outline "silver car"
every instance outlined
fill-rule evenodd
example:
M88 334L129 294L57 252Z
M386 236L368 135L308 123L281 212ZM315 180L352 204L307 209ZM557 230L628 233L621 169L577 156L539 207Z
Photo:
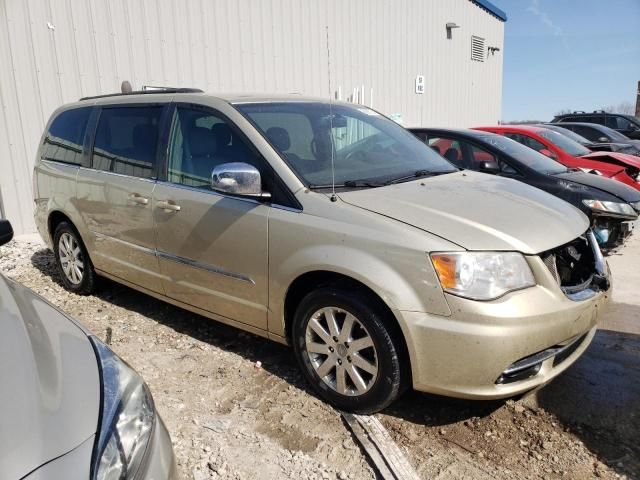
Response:
M339 408L364 413L385 408L409 386L422 391L469 398L501 398L523 392L550 381L580 356L595 334L597 313L609 292L608 271L585 215L566 202L515 180L459 170L400 126L368 107L295 96L214 96L192 91L175 90L84 99L56 110L44 131L34 171L35 221L45 242L53 249L62 281L72 293L91 294L100 276L109 278L188 310L292 346L305 376L321 397Z
M98 339L30 290L0 275L0 383L2 390L0 397L0 479L127 480L167 480L176 478L176 473L172 445L164 423L155 410L152 397L142 378ZM12 233L8 222L0 219L0 245L10 241Z

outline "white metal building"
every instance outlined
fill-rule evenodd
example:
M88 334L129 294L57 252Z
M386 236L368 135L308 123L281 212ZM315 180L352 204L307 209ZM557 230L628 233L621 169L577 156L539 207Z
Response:
M123 80L129 80L135 89L144 85L197 87L209 91L299 93L318 96L329 96L370 105L408 126L466 126L495 123L500 119L501 104L504 22L507 16L487 0L49 0L0 0L0 217L10 218L17 233L35 231L32 218L31 177L34 157L43 128L51 112L60 105L85 96L117 92ZM331 84L329 80L327 36L329 40Z

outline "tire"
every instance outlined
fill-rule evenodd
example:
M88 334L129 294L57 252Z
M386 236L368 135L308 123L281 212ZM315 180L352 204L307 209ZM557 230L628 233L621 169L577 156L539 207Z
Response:
M401 393L406 382L402 372L402 355L400 349L401 344L393 330L387 327L386 314L368 294L351 290L349 294L339 287L323 287L306 295L297 307L293 320L292 339L295 354L305 377L321 398L341 410L362 414L374 413L383 409L393 402ZM330 325L331 318L335 319L333 330ZM339 375L345 380L339 382Z
M66 289L80 295L89 295L95 290L96 280L97 276L85 246L80 236L74 226L68 222L61 222L55 229L53 245L55 259L58 271L62 282Z

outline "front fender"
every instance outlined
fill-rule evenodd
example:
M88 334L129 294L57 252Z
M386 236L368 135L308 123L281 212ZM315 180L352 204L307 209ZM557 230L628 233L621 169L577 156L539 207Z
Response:
M284 305L288 290L295 280L304 274L319 271L328 271L349 277L365 285L377 294L393 312L401 310L425 312L447 316L451 314L432 266L426 253L416 256L413 261L407 263L407 257L401 260L392 253L386 256L379 256L362 249L333 244L318 244L298 249L276 263L270 262L270 305L269 332L281 336L285 336Z

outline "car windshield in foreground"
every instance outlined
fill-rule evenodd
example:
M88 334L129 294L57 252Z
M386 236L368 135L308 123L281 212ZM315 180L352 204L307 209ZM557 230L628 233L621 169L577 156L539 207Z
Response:
M479 140L504 152L526 166L538 172L546 174L555 174L567 172L567 167L534 150L506 137L499 135L486 134L478 137Z
M334 181L336 186L350 188L363 188L380 186L394 182L406 181L430 175L454 172L459 170L436 153L404 128L365 106L292 101L285 102L236 104L236 108L251 120L299 177L312 188L329 188Z
M579 143L558 132L548 129L546 129L539 132L539 135L546 139L554 145L570 155L578 157L591 153L590 150Z

